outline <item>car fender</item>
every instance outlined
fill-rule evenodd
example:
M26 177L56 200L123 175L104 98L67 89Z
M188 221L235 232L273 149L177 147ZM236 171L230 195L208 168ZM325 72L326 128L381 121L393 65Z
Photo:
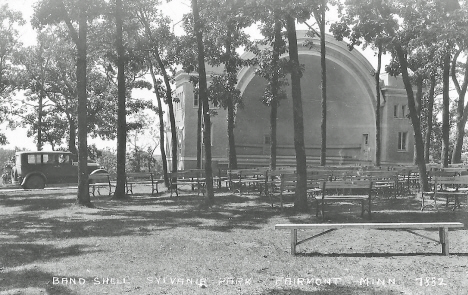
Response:
M109 173L104 169L100 168L95 170L94 170L89 174L91 175L99 173Z
M27 174L23 179L21 183L21 186L24 186L29 178L34 175L38 175L42 177L44 180L46 184L47 182L47 178L43 173L37 172L31 172Z

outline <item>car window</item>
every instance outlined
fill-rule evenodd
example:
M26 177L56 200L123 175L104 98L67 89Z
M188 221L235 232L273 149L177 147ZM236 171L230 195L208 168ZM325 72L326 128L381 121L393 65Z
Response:
M59 163L63 164L65 163L69 163L69 155L65 154L60 154L59 159Z
M57 158L55 154L44 154L43 157L43 163L46 164L55 164L57 161L56 157Z
M40 155L39 155L32 154L28 155L28 164L39 164L40 162Z

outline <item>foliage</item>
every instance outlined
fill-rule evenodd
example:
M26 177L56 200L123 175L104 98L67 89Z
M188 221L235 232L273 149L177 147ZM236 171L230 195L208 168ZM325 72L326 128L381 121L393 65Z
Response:
M18 30L20 26L24 25L25 21L23 20L21 12L14 11L9 8L8 4L4 4L0 6L0 123L7 119L6 118L10 110L11 96L17 87L17 73L14 58L14 56L22 45L19 39L19 35ZM7 144L6 136L0 131L0 145Z

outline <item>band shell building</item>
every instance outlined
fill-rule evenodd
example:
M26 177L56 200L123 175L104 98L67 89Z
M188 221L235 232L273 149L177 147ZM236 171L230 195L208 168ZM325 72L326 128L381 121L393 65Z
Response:
M326 35L327 96L327 164L333 165L357 163L372 164L375 160L376 104L375 70L367 59L357 50L350 51L345 43ZM249 66L239 70L237 87L242 93L244 107L236 110L234 130L238 167L257 166L268 166L270 154L270 108L262 103L262 96L265 90L266 81L255 73L255 66ZM413 129L408 118L407 96L401 79L381 74L381 162L389 164L404 164L413 162ZM320 159L321 133L321 72L319 48L311 48L308 44L310 40L305 31L297 31L300 64L304 66L301 85L304 120L304 137L308 165L318 164ZM180 71L176 77L175 95L179 100L174 106L178 136L178 169L196 168L198 107L199 99L194 93L189 74ZM277 118L277 165L295 165L295 158L292 103L290 86L286 86L287 99L281 100ZM212 157L213 165L226 166L228 161L227 111L221 108L216 108L216 115L211 117L212 137ZM212 75L222 73L223 68L207 67L208 84ZM166 151L170 162L171 140L168 132ZM249 58L254 57L252 53L246 52L242 57ZM319 40L314 40L314 44L319 44Z

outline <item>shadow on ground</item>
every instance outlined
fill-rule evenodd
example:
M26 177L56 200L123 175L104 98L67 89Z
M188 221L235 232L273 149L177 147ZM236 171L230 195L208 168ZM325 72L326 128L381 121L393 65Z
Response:
M8 294L38 294L61 295L79 295L63 284L53 284L53 277L63 277L65 276L51 274L34 269L28 269L26 270L14 271L3 273L0 278L0 291L8 290ZM86 280L93 280L90 278Z
M292 197L286 198L283 210L279 209L278 203L272 208L268 197L249 194L242 195L225 192L215 195L216 205L208 209L203 209L199 206L205 201L204 196L185 191L180 197L171 197L166 193L156 195L146 194L139 194L123 201L116 201L104 195L92 198L96 208L81 208L74 205L76 196L72 193L65 194L55 191L45 193L41 191L32 191L24 193L0 196L0 206L5 213L0 217L1 223L0 228L4 235L10 236L22 241L33 241L37 239L56 238L103 237L127 235L145 235L154 230L167 230L179 227L192 227L197 229L227 232L236 229L259 229L272 218L286 218L289 222L300 223L315 223L370 222L366 213L363 219L360 215L360 203L336 203L327 205L324 221L320 216L316 217L314 206L311 206L309 213L296 214L292 205ZM376 199L373 204L372 222L416 222L457 221L468 223L466 211L436 210L418 211L420 204L414 197L400 197L396 199Z

